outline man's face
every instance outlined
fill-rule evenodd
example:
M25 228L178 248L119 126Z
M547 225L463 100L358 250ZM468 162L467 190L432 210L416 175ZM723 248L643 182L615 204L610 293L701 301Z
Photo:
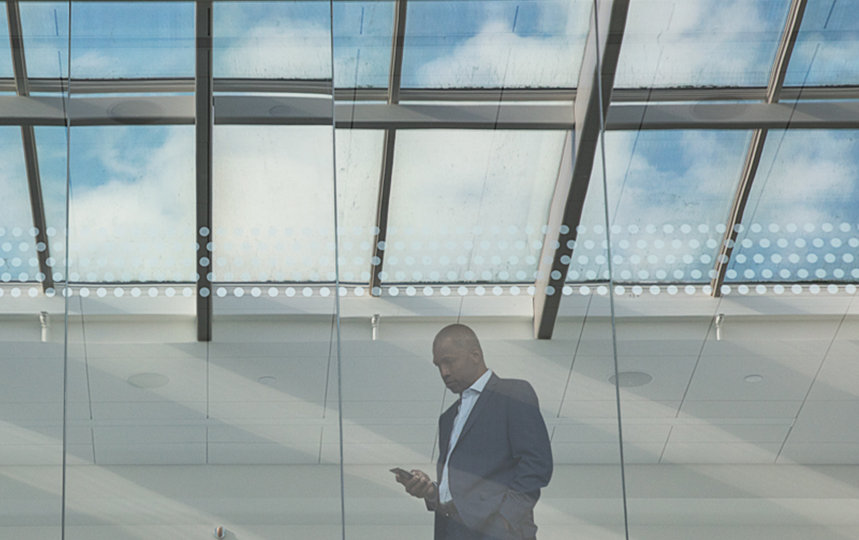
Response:
M461 393L477 380L482 373L482 365L480 355L476 350L470 351L454 343L449 339L443 339L433 348L433 362L439 370L440 375L448 389L455 393Z

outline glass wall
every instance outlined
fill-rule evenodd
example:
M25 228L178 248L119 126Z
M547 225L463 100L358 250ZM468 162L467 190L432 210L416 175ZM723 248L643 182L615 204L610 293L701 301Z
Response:
M61 110L69 95L59 84L46 84L39 88L28 85L29 76L59 79L68 60L66 43L68 34L62 22L68 20L68 6L62 3L37 5L3 1L0 28L0 77L3 81L4 118L30 114L20 103L40 92L58 105L59 113L50 114L50 128L11 120L0 128L0 314L0 480L0 536L40 539L59 539L62 533L64 464L90 460L92 452L87 432L63 421L86 413L86 395L73 390L64 398L64 379L75 385L83 381L83 372L65 364L67 331L63 295L67 290L65 263L66 197L65 166L67 155L65 122Z
M708 108L724 123L697 130L684 121L606 132L608 194L624 456L630 538L845 539L857 535L856 418L856 366L852 341L856 336L855 296L857 229L856 133L851 129L810 128L788 115L773 129L737 120L757 108L800 107L825 84L847 84L850 78L841 56L856 41L856 17L842 14L843 2L641 2L631 2L618 68L615 96L637 91L651 109L675 89L695 98L685 109L695 118Z
M0 531L0 538L50 539L231 538L385 539L451 537L465 527L503 538L565 539L847 539L859 536L857 342L859 96L853 59L859 20L842 0L773 1L658 0L76 1L6 1L0 23Z

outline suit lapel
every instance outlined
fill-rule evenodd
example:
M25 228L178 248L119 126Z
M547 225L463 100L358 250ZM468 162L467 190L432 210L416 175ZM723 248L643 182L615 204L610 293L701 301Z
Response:
M474 405L458 438L457 445L461 442L477 418L487 407L487 403L491 402L493 397L495 387L498 381L498 377L493 373Z

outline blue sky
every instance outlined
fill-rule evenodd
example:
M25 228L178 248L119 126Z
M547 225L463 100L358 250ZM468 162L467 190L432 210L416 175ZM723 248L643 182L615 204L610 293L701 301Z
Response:
M786 75L785 84L790 86L859 84L859 64L856 60L859 55L859 10L855 2L840 0L814 0L808 2L794 53Z
M430 204L394 208L387 279L532 281L550 189L560 150L554 134L534 134L536 146L501 132L433 134L405 133L398 143L396 197L427 199L408 180L440 178L469 188L469 204L444 205L445 224ZM707 282L715 253L748 143L749 132L641 132L607 133L609 207L617 279ZM72 129L72 249L98 266L97 279L118 278L135 251L149 251L137 265L145 279L193 278L193 131L190 126L78 128ZM333 230L324 217L331 211L330 130L323 128L293 129L218 129L218 181L234 204L218 209L225 223L255 222L254 226L227 225L222 232L227 262L217 267L224 279L272 279L329 279ZM815 271L825 267L827 279L848 278L856 264L843 258L855 240L842 224L859 222L859 148L854 131L771 133L747 219L761 226L742 235L731 279L742 279L751 269L759 279L768 264L775 280L787 269L792 279L817 279ZM460 1L410 3L403 77L404 86L574 85L590 1ZM633 2L617 82L628 85L764 84L786 10L786 1L661 2L637 0ZM193 72L193 6L191 2L92 3L72 4L72 74L79 77L191 76ZM225 76L326 78L331 74L327 2L217 2L215 11L216 75ZM368 269L381 146L380 133L338 133L338 188L340 192L344 280L363 281ZM338 85L385 85L388 75L393 2L339 2L335 8L335 78ZM818 82L852 81L859 17L838 1L810 2L787 83L807 74ZM67 51L68 3L23 3L28 65L32 76L55 76ZM49 225L60 229L64 220L65 134L61 128L38 128L37 135ZM599 174L595 174L570 279L598 279L606 267ZM10 127L0 133L7 157L0 172L3 201L26 200L18 130ZM284 242L283 230L316 229L307 246L288 249L316 254L297 261L253 263ZM0 217L0 227L29 229L29 210L17 203ZM509 199L486 186L515 184L525 179L535 188L525 197ZM821 232L839 235L838 245L820 249L813 244ZM791 264L785 242L806 262ZM418 233L397 225L412 221ZM450 232L470 229L470 239ZM489 251L504 250L496 262ZM819 262L807 262L812 249ZM159 264L171 268L156 275Z

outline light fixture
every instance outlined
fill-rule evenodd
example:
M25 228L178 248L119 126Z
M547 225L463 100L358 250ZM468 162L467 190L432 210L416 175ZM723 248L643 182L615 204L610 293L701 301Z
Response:
M219 526L217 527L216 527L213 534L215 538L222 539L226 538L227 532L227 531L224 526Z
M725 317L725 313L720 313L715 316L715 327L716 341L721 341L722 337L722 328L724 321Z
M378 337L378 333L380 321L380 314L376 313L377 314L372 315L370 319L371 327L371 340L376 341Z
M274 387L276 385L277 379L275 376L267 375L266 376L262 376L258 378L258 382L261 384L268 386Z
M762 381L763 380L763 376L758 374L752 374L748 375L744 378L745 382L750 383L758 383Z
M610 382L620 387L636 387L645 385L651 382L653 378L651 375L644 372L634 371L629 371L625 372L619 372L615 375L612 375L609 379Z
M49 313L45 311L41 311L39 315L39 319L41 328L41 342L48 342Z

